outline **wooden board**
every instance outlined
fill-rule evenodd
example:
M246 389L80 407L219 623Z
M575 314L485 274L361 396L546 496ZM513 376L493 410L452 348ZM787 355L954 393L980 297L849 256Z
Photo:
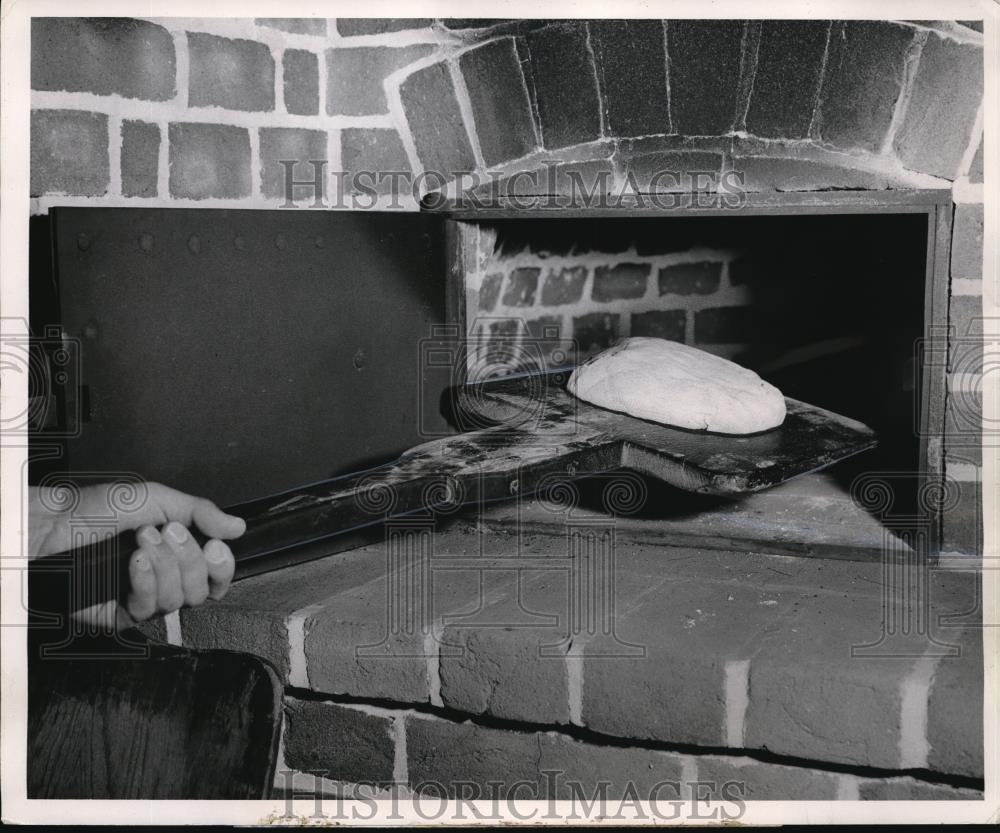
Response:
M487 419L532 430L538 438L571 438L574 444L585 440L595 446L611 443L621 443L621 467L642 473L689 491L706 494L729 495L759 491L876 446L875 433L858 421L786 397L787 417L777 429L742 436L681 429L627 416L581 401L564 390L569 373L556 371L548 374L530 374L470 387L464 394L465 412L477 412Z
M239 565L266 559L275 553L394 517L527 495L558 482L600 472L628 469L694 493L731 496L756 492L819 469L875 446L875 433L858 422L794 400L786 400L788 414L782 427L755 435L731 436L673 428L611 412L582 402L565 391L566 371L546 374L531 374L464 387L457 397L466 426L494 422L494 426L428 442L411 450L393 463L356 475L339 478L230 509L248 520L248 531L233 547Z
M576 399L564 390L569 373L557 371L545 374L529 374L463 387L455 395L463 427L494 425L426 442L385 465L231 507L228 511L247 519L247 532L231 544L240 577L307 560L355 546L368 529L390 518L422 513L454 511L461 506L525 496L591 474L626 469L697 494L733 496L756 492L830 465L876 446L876 435L860 422L787 398L787 417L781 427L754 435L731 436L673 428L601 409ZM124 543L116 547L80 550L66 556L75 566L73 570L116 577L122 587L122 564L117 569L103 562L133 549ZM37 569L33 598L45 596L50 609L65 609L55 596L65 584ZM87 587L89 605L104 600L93 595L112 592L108 582L77 581L77 587ZM65 569L65 559L46 559L52 565Z
M226 650L194 651L149 642L144 656L135 656L110 639L78 639L56 656L41 657L40 641L50 644L59 640L42 630L29 657L29 681L27 794L30 799L261 799L270 797L281 721L281 683L274 669L257 657Z

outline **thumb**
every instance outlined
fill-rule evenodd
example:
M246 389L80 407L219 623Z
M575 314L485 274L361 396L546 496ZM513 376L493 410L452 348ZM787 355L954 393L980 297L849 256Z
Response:
M149 491L149 503L157 508L162 518L161 523L176 521L190 528L194 526L206 537L227 540L240 537L245 532L246 526L244 519L223 512L217 505L208 499L196 497L156 483L149 483L148 487Z
M199 530L206 536L210 538L228 540L240 537L246 531L246 523L242 518L225 513L212 502L206 499L197 499L192 512L192 519Z

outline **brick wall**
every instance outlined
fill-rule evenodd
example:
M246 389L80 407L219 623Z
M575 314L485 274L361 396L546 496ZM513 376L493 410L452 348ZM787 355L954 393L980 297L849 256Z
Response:
M952 254L951 322L959 335L973 334L982 314L983 40L976 26L944 21L529 21L322 19L131 19L37 18L32 26L31 195L35 213L55 204L279 207L284 201L282 160L297 162L296 177L311 180L308 160L326 160L329 171L499 171L557 154L574 159L611 153L619 139L642 137L740 151L748 171L753 154L794 156L815 148L835 152L836 159L865 169L911 172L952 191L956 204ZM635 304L615 320L602 297L637 293L644 278L621 258L593 266L584 279L569 271L554 277L528 262L497 291L496 309L521 306L535 291L541 324L595 345L641 329L679 336L684 311L684 339L698 341L698 307L715 278L707 272L693 290L667 312L657 305L660 263L649 261L646 296L616 300ZM946 532L946 548L976 553L981 547L978 501L981 364L957 341L950 362L948 428L942 441L949 474L968 486ZM705 260L721 264L718 293L737 293L724 252ZM381 186L381 206L416 209L413 198L392 199ZM575 295L588 292L594 308L545 300ZM309 205L312 189L299 186L294 197ZM491 277L482 284L488 301L498 279ZM326 180L326 205L337 196Z
M981 178L982 35L956 23L785 21L508 21L301 19L149 19L37 18L32 26L33 194L42 210L60 195L89 197L121 205L140 200L223 200L258 206L281 205L278 160L327 159L330 170L482 171L546 152L637 136L755 136L772 143L820 145L848 151L857 158L964 183Z
M404 798L410 795L488 800L508 799L591 802L605 801L603 815L626 819L630 800L657 802L662 819L669 818L696 799L729 802L771 800L981 800L982 793L975 789L901 775L855 773L765 761L749 756L682 753L646 746L582 740L565 731L484 725L477 721L448 719L415 710L300 699L290 696L285 701L287 720L275 788L279 796L322 794ZM334 815L337 806L331 801L325 812Z
M282 159L297 161L296 178L312 180L311 160L326 160L327 170L411 170L397 124L381 85L385 76L430 55L440 54L453 37L426 21L375 21L308 19L146 19L36 18L32 25L31 193L35 212L54 204L119 205L214 205L240 207L277 207L284 202ZM310 190L299 188L295 197L312 200ZM415 209L415 203L404 199L399 206ZM324 198L334 194L327 181Z
M699 346L731 358L748 349L739 321L751 297L747 287L732 275L733 264L741 254L730 249L699 247L677 252L640 251L631 243L625 251L612 253L560 254L529 249L501 254L480 277L477 308L470 313L477 334L503 335L516 330L523 320L526 331L544 344L546 328L554 327L559 334L571 333L576 345L564 338L563 364L572 364L610 346L616 339L629 336L654 336Z
M435 530L415 524L411 530L423 540L405 563L380 544L239 582L219 604L180 611L179 640L193 648L229 647L252 652L272 661L287 686L283 762L288 769L321 775L331 782L401 784L417 790L422 782L437 782L452 794L469 781L482 790L524 779L546 794L546 769L581 782L588 796L604 778L619 792L629 780L643 790L660 781L743 781L756 799L905 798L975 798L983 777L983 633L972 615L979 582L973 574L933 570L926 578L930 604L924 614L935 625L933 644L914 629L914 639L887 642L886 600L881 564L632 544L618 547L616 559L586 573L588 591L603 599L593 581L606 567L613 572L613 630L606 630L595 607L577 606L574 574L553 566L568 550L560 537L485 535L473 524Z
M509 351L517 363L531 366L536 342L547 365L574 364L610 346L618 337L655 336L696 346L761 371L778 363L785 365L804 359L861 348L885 354L883 343L897 337L910 344L921 335L923 300L909 289L923 281L926 231L922 224L901 218L836 216L787 218L733 217L671 219L507 221L488 227L487 236L497 235L494 251L468 276L466 301L469 330L480 338L480 355L498 355L500 342L521 331L526 349ZM880 388L904 397L904 385L912 386L911 355L898 345L893 369L868 356L866 364L878 367ZM898 312L891 322L873 320L871 307L893 304ZM543 335L550 327L557 336L550 345Z

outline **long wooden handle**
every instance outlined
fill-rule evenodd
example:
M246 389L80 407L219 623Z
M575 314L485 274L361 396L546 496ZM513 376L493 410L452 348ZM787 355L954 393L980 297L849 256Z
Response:
M348 532L390 519L430 511L449 511L463 505L515 497L536 492L549 478L556 480L609 470L620 464L622 444L595 432L577 431L570 435L535 433L502 427L497 427L432 441L409 451L392 464L229 509L247 520L247 532L232 545L239 565L280 550Z
M247 521L247 533L229 543L237 562L237 579L316 556L315 552L294 556L295 549L314 543L333 553L355 544L355 533L393 518L435 511L449 511L463 505L534 493L551 482L612 469L620 463L622 444L588 431L541 433L500 426L435 440L410 450L391 464L226 509ZM127 561L136 546L133 531L101 543L36 561L30 571L29 599L36 610L50 614L80 609L124 596L128 588Z

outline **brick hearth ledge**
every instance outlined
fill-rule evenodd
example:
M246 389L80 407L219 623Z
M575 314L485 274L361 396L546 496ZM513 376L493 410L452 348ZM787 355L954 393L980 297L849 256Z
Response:
M910 591L929 593L919 621L904 622L891 586L905 574L876 563L632 544L618 538L613 565L592 551L589 573L569 570L566 537L490 532L487 518L474 525L460 519L435 530L417 523L389 528L394 545L378 544L239 582L222 602L182 612L180 634L184 645L245 650L274 662L287 686L282 765L340 782L419 783L528 779L544 794L562 789L543 774L546 769L586 779L738 780L747 784L748 798L979 798L982 778L982 650L976 575L916 568ZM603 563L612 584L595 579Z

